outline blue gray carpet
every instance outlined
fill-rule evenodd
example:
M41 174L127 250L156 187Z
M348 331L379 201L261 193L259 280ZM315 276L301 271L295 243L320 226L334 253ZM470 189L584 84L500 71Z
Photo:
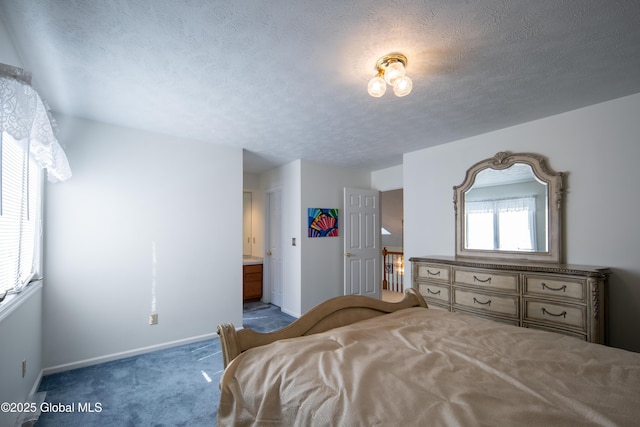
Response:
M219 395L218 385L223 368L219 339L211 339L88 367L45 376L40 384L39 391L46 392L45 407L50 406L51 412L43 412L36 424L37 427L64 426L210 426L215 425ZM244 304L243 326L264 332L280 329L295 319L281 312L278 307L258 302Z

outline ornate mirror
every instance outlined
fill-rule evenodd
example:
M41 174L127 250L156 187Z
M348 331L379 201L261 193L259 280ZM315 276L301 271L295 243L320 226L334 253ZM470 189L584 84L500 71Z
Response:
M494 156L477 163L468 170L462 184L454 187L454 206L456 218L456 256L460 258L478 258L508 260L523 260L558 263L562 262L561 239L561 208L563 196L563 172L556 173L549 169L544 158L535 154L500 152Z

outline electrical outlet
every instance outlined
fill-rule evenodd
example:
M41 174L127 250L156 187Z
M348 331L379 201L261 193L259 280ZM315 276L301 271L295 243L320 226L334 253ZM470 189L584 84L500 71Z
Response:
M23 360L21 365L22 373L22 374L23 379L26 375L27 369L27 363L26 359L24 360Z
M152 325L157 325L158 323L158 314L156 313L152 313L149 318L149 324Z

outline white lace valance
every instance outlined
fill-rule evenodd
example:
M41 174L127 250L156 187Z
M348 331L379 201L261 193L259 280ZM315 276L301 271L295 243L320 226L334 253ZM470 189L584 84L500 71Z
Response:
M0 130L7 133L17 140L28 138L30 151L40 166L47 169L47 177L50 182L63 181L71 177L71 171L65 153L55 137L54 130L55 123L39 95L30 85L19 79L3 72L0 76L0 99L1 103L0 116ZM0 145L2 136L0 132Z
M519 211L535 212L536 208L536 202L535 197L524 197L520 198L496 199L467 202L465 207L467 212L476 214L481 213L508 212L521 212Z

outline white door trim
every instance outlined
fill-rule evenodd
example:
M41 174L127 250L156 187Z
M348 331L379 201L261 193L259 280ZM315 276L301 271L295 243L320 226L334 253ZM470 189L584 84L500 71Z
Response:
M263 277L264 281L263 288L263 301L282 307L283 290L282 281L282 225L281 219L282 201L282 188L275 188L265 191L265 254L263 263L264 267ZM278 193L278 205L275 212L273 204L274 200L273 195ZM279 285L275 281L279 281Z

